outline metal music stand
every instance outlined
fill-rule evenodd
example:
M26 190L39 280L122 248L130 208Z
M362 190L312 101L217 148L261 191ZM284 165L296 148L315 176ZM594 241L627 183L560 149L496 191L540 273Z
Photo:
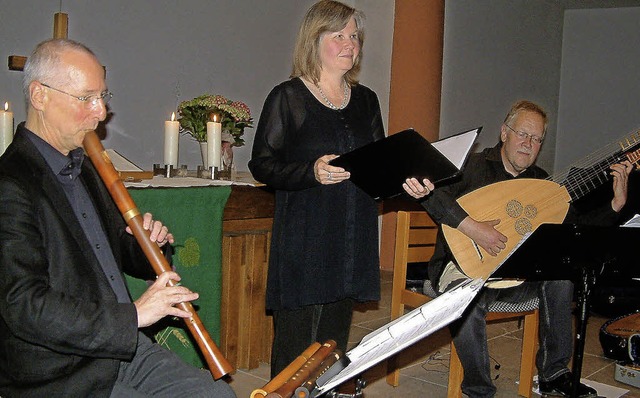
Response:
M569 280L574 281L577 291L579 313L572 370L574 379L572 397L576 397L581 375L587 322L590 305L590 296L598 278L611 276L632 278L640 276L640 269L632 270L627 264L637 262L637 255L630 250L640 243L640 228L622 227L604 227L567 224L542 224L518 247L491 276L501 278L513 278L531 280Z

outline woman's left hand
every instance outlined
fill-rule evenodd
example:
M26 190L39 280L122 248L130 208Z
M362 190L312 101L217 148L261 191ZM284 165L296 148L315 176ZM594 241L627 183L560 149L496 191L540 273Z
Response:
M435 187L428 179L424 179L422 184L415 178L408 178L403 185L404 190L411 196L416 199L420 199L424 197L433 191Z
M325 155L316 160L314 167L314 173L317 181L324 185L339 183L350 178L350 173L341 167L332 166L327 162L338 157L337 155Z

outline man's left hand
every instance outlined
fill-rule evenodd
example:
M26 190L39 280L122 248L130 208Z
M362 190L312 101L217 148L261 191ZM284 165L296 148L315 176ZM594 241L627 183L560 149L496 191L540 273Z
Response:
M614 197L612 200L611 204L614 211L619 212L623 207L626 204L628 187L628 178L630 173L633 169L633 164L627 160L623 161L623 162L612 165L610 174L613 176L613 183Z

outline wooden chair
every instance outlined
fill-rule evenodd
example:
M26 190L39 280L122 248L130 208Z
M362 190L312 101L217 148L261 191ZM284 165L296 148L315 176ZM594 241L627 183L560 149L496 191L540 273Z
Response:
M427 295L406 289L407 269L407 264L428 261L433 255L438 227L424 211L398 211L397 216L391 306L391 320L395 319L404 314L405 306L415 308L429 301L436 295L434 291L428 292L430 285L426 285ZM487 316L487 322L500 321L518 318L524 318L524 330L518 394L525 397L531 397L538 335L538 298L522 303L515 304L500 302L493 303ZM454 345L452 341L449 372L448 391L448 397L462 397L461 386L463 375L463 370ZM393 386L399 386L399 370L397 366L397 358L393 357L388 362L387 383Z

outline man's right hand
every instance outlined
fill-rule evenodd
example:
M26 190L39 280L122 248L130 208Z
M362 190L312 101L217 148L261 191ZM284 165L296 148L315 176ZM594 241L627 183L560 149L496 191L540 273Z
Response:
M506 247L507 237L494 228L500 223L500 219L480 222L475 220L468 215L459 225L457 229L473 240L477 244L490 254L490 255L495 256Z
M189 302L198 299L199 295L182 286L167 286L170 280L177 282L181 280L180 276L176 273L171 271L162 274L156 280L134 303L137 311L139 328L150 326L166 316L174 316L184 318L188 318L192 316L191 312L184 311L174 306L183 302Z

